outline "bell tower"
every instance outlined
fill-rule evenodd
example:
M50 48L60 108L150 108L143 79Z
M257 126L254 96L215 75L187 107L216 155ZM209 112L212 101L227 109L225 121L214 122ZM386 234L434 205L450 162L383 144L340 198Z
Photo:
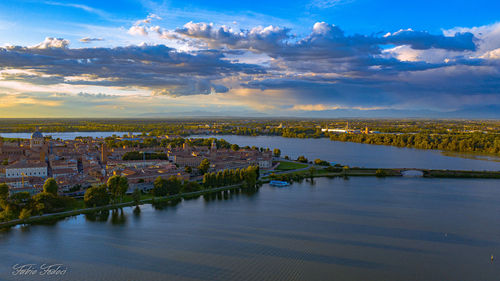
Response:
M101 145L101 160L102 164L106 164L107 162L107 151L105 143L103 142Z

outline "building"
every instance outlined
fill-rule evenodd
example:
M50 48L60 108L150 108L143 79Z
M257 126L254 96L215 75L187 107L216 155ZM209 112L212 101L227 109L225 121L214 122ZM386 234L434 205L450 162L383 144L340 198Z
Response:
M34 163L29 163L17 162L16 164L9 165L5 168L5 172L6 178L10 178L31 177L40 177L45 178L48 174L48 168L46 163L40 163L42 162Z
M32 133L30 141L30 147L31 149L38 148L42 148L44 144L44 138L42 133L38 131L34 131L36 132Z

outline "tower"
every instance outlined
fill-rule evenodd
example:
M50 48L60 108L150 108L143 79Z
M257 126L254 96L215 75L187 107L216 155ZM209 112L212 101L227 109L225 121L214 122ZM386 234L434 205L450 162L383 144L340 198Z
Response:
M211 148L210 147L211 152L216 152L217 150L217 145L215 141L216 140L212 141Z
M45 150L43 149L41 150L40 151L40 162L42 162L42 163L46 161Z
M368 134L369 134L369 131L367 125L365 128L365 132L363 133Z
M107 162L107 152L105 143L102 143L101 146L101 160L102 164L106 164Z

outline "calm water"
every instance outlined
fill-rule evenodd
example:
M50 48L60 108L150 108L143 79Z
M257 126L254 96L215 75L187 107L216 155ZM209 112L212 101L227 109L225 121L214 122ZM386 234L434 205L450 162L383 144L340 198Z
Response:
M127 135L129 132L54 132L50 133L42 132L44 136L52 136L53 139L72 140L78 137L87 137L100 138L109 137L114 135L119 136ZM0 137L11 138L15 138L28 139L31 137L31 133L0 133ZM141 134L139 133L133 133L136 134Z
M222 136L192 136L195 137L211 137L222 138L231 143L235 143L241 146L251 146L275 148L279 148L282 152L282 156L287 155L294 159L301 155L306 156L309 160L313 160L317 158L331 162L352 166L372 168L414 168L445 169L468 170L500 170L500 158L498 157L471 159L470 155L460 154L449 154L445 155L439 151L435 150L426 150L367 144L346 142L331 141L325 138L319 139L306 139L288 138L269 136L257 136L259 137L230 135Z
M305 181L286 188L275 188L265 185L255 194L233 194L208 200L203 198L189 200L158 210L148 205L141 206L141 215L134 215L131 207L96 219L83 216L69 218L54 225L39 225L14 229L0 234L0 280L497 280L500 275L500 261L490 262L491 253L500 258L500 180L476 180L405 178L357 178L348 179L317 179L313 185ZM61 263L69 268L64 278L16 277L11 275L11 265L22 263Z

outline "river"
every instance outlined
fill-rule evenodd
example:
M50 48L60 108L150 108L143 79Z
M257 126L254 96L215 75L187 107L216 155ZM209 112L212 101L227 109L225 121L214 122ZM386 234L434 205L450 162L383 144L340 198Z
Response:
M332 162L355 167L378 168L415 168L467 170L500 170L500 157L481 155L477 154L443 153L437 150L427 150L358 143L333 141L326 138L316 139L285 138L276 136L248 136L228 135L220 136L194 135L193 137L201 137L206 138L211 137L222 138L231 143L235 143L241 146L252 146L273 148L279 148L282 152L282 156L287 155L294 159L303 154L311 160L318 158ZM93 137L123 136L128 132L63 132L59 133L44 133L44 135L51 136L55 139L71 140L78 136ZM0 137L13 138L30 138L31 133L0 133ZM132 133L136 135L141 133Z
M2 256L0 280L296 280L497 280L500 275L500 261L490 261L491 254L500 257L500 193L499 180L353 177L349 179L316 179L314 184L304 181L285 188L276 188L265 185L253 193L237 193L187 200L157 209L149 205L142 205L140 214L136 215L131 207L96 217L82 215L66 219L51 225L37 225L15 228L0 233L0 252ZM64 275L51 279L44 276L13 276L11 267L16 264L59 264L68 269Z
M196 135L190 137L201 137L206 138L213 137L243 146L251 146L271 148L279 148L283 156L288 155L291 159L295 159L301 155L306 156L309 160L313 160L317 158L331 162L354 167L379 168L410 168L433 169L472 170L492 170L496 171L500 170L500 158L492 156L485 158L480 158L477 154L475 158L471 158L471 154L457 154L443 153L437 150L428 150L379 145L374 145L359 143L332 141L326 138L313 139L286 138L275 136L249 136L227 135L219 136Z
M265 185L255 192L202 197L160 207L142 205L140 214L134 214L133 207L96 216L80 215L46 225L20 226L0 232L0 280L480 280L497 280L500 275L500 181L483 179L376 178L372 177L352 177L348 179L319 178L312 184L306 181L282 189ZM333 162L362 167L406 167L452 169L499 170L499 162L446 156L438 151L413 149L352 143L333 142L327 139L292 139L276 137L223 136L228 142L261 147L280 148L284 154L294 158L302 154L311 159L319 158ZM35 269L44 264L59 264L66 270L64 275L40 276L39 271L33 275L13 275L13 267L31 263ZM498 257L492 263L491 255Z

